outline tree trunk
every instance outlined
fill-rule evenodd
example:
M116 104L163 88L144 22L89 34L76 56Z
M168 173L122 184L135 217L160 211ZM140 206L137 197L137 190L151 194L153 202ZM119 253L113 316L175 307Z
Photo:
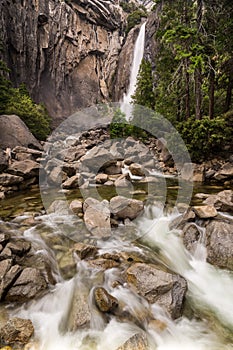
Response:
M188 71L189 64L188 63L188 59L186 59L185 62L185 116L186 120L190 118L190 75Z
M232 98L233 82L233 78L231 74L229 77L229 80L227 90L226 96L225 107L225 112L229 111L231 104Z
M201 119L202 115L201 108L202 110L202 74L201 67L199 64L199 66L195 68L194 76L195 82L195 113L196 119ZM197 0L197 32L201 34L202 28L203 6L203 0Z
M195 70L195 74L194 72L195 78L195 115L196 119L201 119L202 117L202 110L201 112L202 106L202 82L201 73L201 69L197 67Z
M214 114L215 96L215 71L214 69L215 65L213 61L211 63L211 67L209 81L209 118L212 119L214 118Z

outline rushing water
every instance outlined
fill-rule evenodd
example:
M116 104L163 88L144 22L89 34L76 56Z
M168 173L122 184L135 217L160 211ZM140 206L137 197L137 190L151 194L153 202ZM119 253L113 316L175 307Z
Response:
M38 206L37 214L33 226L22 230L24 237L32 241L33 245L49 256L54 277L57 283L49 293L40 299L22 307L10 311L12 314L31 319L35 328L35 340L29 348L42 350L69 349L85 350L89 349L104 350L115 350L134 334L141 332L146 333L151 349L164 350L226 350L233 349L232 341L233 319L232 309L233 291L233 278L232 273L212 266L206 262L205 248L200 243L193 255L187 251L183 245L179 231L169 229L170 222L180 214L174 210L172 215L168 215L157 205L148 205L143 216L137 221L138 229L134 243L127 237L115 236L111 239L97 243L101 253L133 252L146 255L148 246L153 251L155 260L160 259L167 267L183 276L188 281L187 307L183 317L175 321L170 320L163 310L157 304L149 305L147 301L130 290L126 284L113 288L112 282L121 279L121 268L113 268L101 273L88 267L85 262L76 262L76 268L71 276L62 273L59 266L58 238L63 247L65 255L73 243L74 232L77 232L78 218L51 214L42 216L40 212L41 207L36 192L23 204L26 215L17 217L14 221L20 225L20 220L24 221L25 217L29 216L33 207L30 203ZM95 285L102 285L114 296L124 308L137 322L128 321L114 316L107 322L98 312L92 300L92 290ZM91 310L91 319L90 328L72 331L66 328L71 310L71 301L76 292L82 295L89 295L88 299ZM147 317L148 313L167 326L163 329L156 329L148 321ZM78 236L77 240L83 241L88 240L88 236Z

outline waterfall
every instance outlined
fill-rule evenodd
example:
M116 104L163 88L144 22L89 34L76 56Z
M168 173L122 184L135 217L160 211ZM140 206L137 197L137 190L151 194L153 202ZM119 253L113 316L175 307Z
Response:
M144 22L141 26L135 45L131 72L130 77L130 81L128 89L126 94L124 94L123 99L121 103L121 111L126 114L126 119L129 120L131 115L132 107L130 104L132 103L132 99L131 97L134 93L136 88L137 78L144 51L145 33L146 22Z

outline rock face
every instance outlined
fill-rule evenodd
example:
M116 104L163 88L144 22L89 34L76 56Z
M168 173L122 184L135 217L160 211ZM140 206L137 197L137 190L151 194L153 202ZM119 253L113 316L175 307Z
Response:
M173 274L165 272L156 268L155 266L142 263L136 263L130 267L127 271L127 280L130 285L135 288L138 294L146 298L149 303L157 303L161 306L165 308L170 314L173 319L177 318L181 316L185 294L187 289L187 284L185 280L178 275Z
M0 147L4 149L8 147L12 149L17 146L21 146L30 147L38 149L41 149L42 147L36 139L31 133L25 124L18 116L14 115L0 115L0 131L1 129L0 138ZM1 9L2 4L0 4Z
M36 101L43 101L52 116L62 117L70 115L79 108L85 107L108 99L112 89L113 79L117 66L119 53L123 42L123 28L125 24L125 15L121 7L113 1L79 0L64 1L54 0L33 0L29 2L22 1L15 3L2 0L0 6L0 14L1 20L0 29L3 43L7 48L4 58L11 70L11 78L14 84L25 82L27 87Z

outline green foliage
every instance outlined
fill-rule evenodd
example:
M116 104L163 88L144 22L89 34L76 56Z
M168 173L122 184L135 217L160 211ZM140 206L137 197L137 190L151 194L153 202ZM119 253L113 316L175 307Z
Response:
M191 156L192 161L199 162L222 150L226 142L229 141L232 130L233 129L227 128L225 119L222 117L217 117L212 120L206 117L200 120L196 120L192 118L186 121L177 124L177 129L182 137Z
M46 139L50 132L50 119L47 112L45 107L43 105L34 103L29 94L27 90L25 85L23 84L18 88L13 88L11 83L6 77L6 75L9 71L5 63L0 59L0 114L15 114L19 116L25 123L37 139L42 140Z
M155 101L155 97L153 89L153 83L152 70L151 63L143 59L140 66L139 73L137 79L137 87L135 93L132 97L134 103L140 105L153 109L154 109Z
M124 113L122 113L120 109L116 109L116 110L113 117L112 122L110 126L110 137L113 138L123 138L132 135L133 131L133 127L128 123L127 124L126 118Z
M147 15L145 11L141 9L136 9L136 10L129 14L127 18L127 22L126 33L128 33L132 28L136 26L136 25L141 23L141 19L142 17L146 17Z
M137 9L137 7L134 3L130 3L123 1L122 2L121 0L120 5L125 12L130 13L131 13Z
M36 138L40 140L45 140L50 132L50 119L47 112L45 107L41 104L34 103L24 85L23 85L18 88L10 88L11 95L8 100L5 106L4 114L17 114L25 123Z

